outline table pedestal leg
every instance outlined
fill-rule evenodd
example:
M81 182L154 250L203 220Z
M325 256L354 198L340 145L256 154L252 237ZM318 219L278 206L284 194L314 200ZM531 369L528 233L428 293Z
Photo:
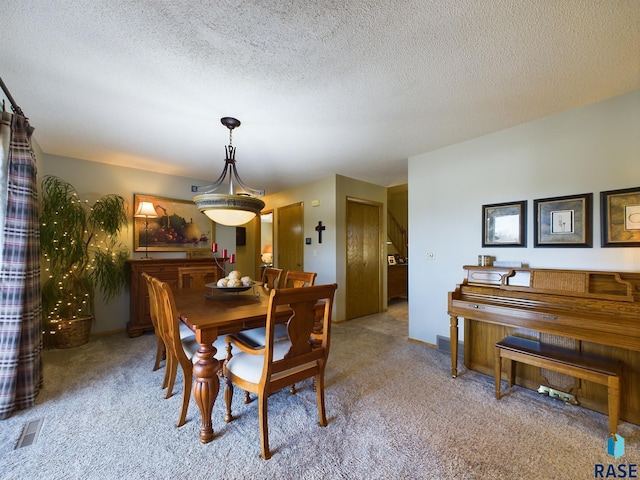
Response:
M215 357L217 349L210 344L205 344L201 343L200 347L196 353L197 361L193 367L194 380L193 387L193 395L201 414L201 424L199 437L202 443L208 443L213 440L214 435L212 425L212 410L219 391L219 380L217 374L220 368L220 363Z

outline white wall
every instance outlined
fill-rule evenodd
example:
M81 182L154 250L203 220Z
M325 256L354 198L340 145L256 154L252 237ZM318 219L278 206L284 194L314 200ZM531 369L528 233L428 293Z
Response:
M408 164L409 194L409 337L435 345L437 335L449 337L449 318L447 314L447 293L464 279L463 265L475 265L479 254L490 255L500 260L520 261L534 268L557 268L636 271L640 270L640 248L600 248L600 191L640 187L640 90L628 94L410 158ZM589 193L594 193L593 248L533 248L533 199ZM481 248L482 204L528 200L527 248ZM427 259L429 251L435 254L434 260Z
M122 232L120 239L133 251L133 214L132 209L134 193L154 195L178 199L191 200L194 195L191 191L191 185L201 185L204 181L166 175L130 168L113 166L82 160L45 154L39 157L38 172L39 177L46 175L56 175L71 183L82 198L91 198L113 193L123 196L129 203L130 222L127 229ZM128 289L124 294L105 304L98 293L96 297L96 312L92 333L104 332L116 330L124 330L129 319L129 294ZM185 252L149 252L153 258L181 258L185 256ZM231 247L220 244L231 252L235 250L235 227L232 231ZM144 252L132 253L133 258L144 257Z
M346 200L348 196L380 203L384 205L383 218L386 223L386 188L339 175L332 175L323 179L285 191L265 197L266 209L274 209L274 225L277 225L278 208L303 201L304 221L304 236L312 239L311 245L304 245L304 270L318 272L316 284L337 282L338 286L334 303L333 320L345 320L346 304L345 286L346 282L346 241L345 220ZM318 233L314 230L320 220L326 228L322 233L322 244L318 243ZM381 255L381 264L386 265L386 249ZM384 285L386 285L386 269L382 270ZM277 252L274 250L274 259L277 267ZM318 201L320 205L312 206L312 201ZM274 227L274 234L277 238L277 227ZM276 237L274 247L278 243ZM386 288L384 296L386 301Z
M336 275L335 261L336 253L335 204L335 178L331 176L301 186L264 197L267 210L273 209L274 215L273 220L274 264L277 268L278 227L277 227L279 208L293 204L303 202L304 227L303 238L312 238L312 243L304 246L304 259L303 270L317 272L316 284L330 283L335 281ZM318 236L315 228L320 220L326 228L322 236L322 244L318 243ZM319 202L318 206L312 206L313 201Z
M304 270L318 272L317 284L337 282L339 286L333 319L344 319L345 303L345 254L338 254L338 245L344 253L345 236L344 227L344 212L347 195L384 203L386 199L386 188L337 175L332 176L289 190L265 197L266 209L274 209L274 222L277 221L277 208L297 202L304 202L304 236L312 239L311 245L304 245ZM98 197L107 193L121 194L129 203L131 223L121 236L121 240L133 251L133 214L132 209L134 193L154 195L190 201L193 196L191 185L203 184L202 180L171 176L132 168L112 166L89 161L51 155L43 155L43 161L39 162L39 175L57 175L73 184L83 198ZM96 316L91 333L106 332L125 329L129 316L129 291L105 304L98 293L96 300ZM217 225L215 229L215 236L220 248L227 248L230 253L235 251L235 229ZM151 252L152 258L180 258L186 255L182 252ZM238 252L250 249L254 245L253 230L247 223L247 247L238 247ZM320 245L315 227L320 220L327 229L323 232L323 241ZM240 263L236 267L247 273L253 268ZM132 253L133 258L144 257L144 252ZM311 206L314 200L320 201L318 206ZM273 235L277 235L276 227ZM337 194L340 189L339 201Z

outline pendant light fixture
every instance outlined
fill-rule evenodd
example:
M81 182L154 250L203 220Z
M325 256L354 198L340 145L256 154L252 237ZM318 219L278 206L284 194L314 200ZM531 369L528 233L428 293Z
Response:
M201 187L192 186L192 192L199 192L205 192L194 197L193 201L199 210L215 222L223 225L234 226L245 224L258 215L265 205L263 201L256 197L264 195L264 190L256 190L246 186L237 174L235 155L235 149L232 145L232 130L240 126L240 121L231 117L223 117L220 122L229 129L229 145L225 147L225 165L221 175L214 184ZM223 183L229 175L229 188L228 193L214 193ZM242 189L242 193L235 193L236 184Z

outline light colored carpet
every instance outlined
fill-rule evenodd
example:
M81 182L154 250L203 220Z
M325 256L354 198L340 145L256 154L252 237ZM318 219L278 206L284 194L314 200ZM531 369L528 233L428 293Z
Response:
M582 479L594 478L594 463L637 463L640 459L640 426L622 422L618 431L626 440L626 455L616 460L606 453L607 416L578 407L573 407L520 388L511 389L501 401L495 401L492 378L473 372L464 372L456 379L451 379L449 357L427 346L407 340L406 304L398 301L389 312L334 325L326 392L329 426L318 427L315 398L308 381L299 385L300 391L294 396L283 390L269 399L270 441L274 456L266 462L259 457L257 401L244 406L241 393L234 396L234 413L239 417L231 424L224 424L222 391L214 407L214 441L204 446L198 441L199 413L192 399L186 425L176 429L182 383L179 373L175 396L166 400L160 386L165 370L152 372L156 338L151 334L129 340L123 333L93 338L88 345L68 350L48 350L45 355L45 385L34 408L18 412L0 424L0 477L4 479L176 479L180 478L231 479ZM39 440L33 445L15 450L24 423L39 418L45 418Z

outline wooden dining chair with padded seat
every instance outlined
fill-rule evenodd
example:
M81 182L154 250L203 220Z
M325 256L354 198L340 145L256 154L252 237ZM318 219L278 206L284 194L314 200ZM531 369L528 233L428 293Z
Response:
M204 289L207 283L214 283L218 281L220 276L220 271L216 265L193 265L189 266L178 267L178 289L191 288L200 288ZM184 323L180 322L180 332L181 338L193 335L193 333Z
M258 409L262 458L269 459L271 455L268 438L268 421L267 406L269 395L285 387L308 378L316 378L316 399L320 426L327 426L324 393L324 374L329 351L331 331L331 314L336 284L329 284L302 288L276 289L271 291L269 301L266 328L267 332L265 346L257 349L243 342L235 335L226 335L227 349L227 358L223 367L225 378L224 396L226 405L225 421L229 423L233 419L231 409L234 385L258 395L259 403ZM287 306L292 312L287 323L288 327L288 339L276 341L274 336L276 321L276 312ZM320 346L312 347L311 339L315 318L316 303L324 301L323 328Z
M265 345L266 327L256 327L239 332L236 334L241 340L250 345L254 345L256 347L261 347ZM264 287L269 290L277 289L284 269L272 268L265 268L262 277L261 281ZM286 325L282 324L278 324L275 328L276 331L275 336L276 339L282 339L287 337ZM250 403L250 395L248 391L245 391L244 402L245 404Z
M285 275L285 279L283 283L283 288L300 288L314 285L317 273L313 272L289 271ZM263 327L258 327L240 332L236 335L246 343L258 347L263 347L265 344L266 329ZM287 339L287 326L283 323L275 325L275 340ZM249 404L250 400L249 392L246 392L244 402ZM290 393L295 395L296 389L293 383L290 388Z
M214 283L218 281L220 276L220 271L216 265L196 265L194 266L188 266L178 267L178 288L203 288L208 283Z
M285 275L283 284L283 288L297 288L307 286L313 286L318 273L314 272L293 271L289 270Z
M265 341L266 329L263 327L256 327L238 332L237 334L245 343L254 345L256 347L264 346ZM262 283L268 290L277 289L279 286L280 278L284 270L275 268L265 268L262 278ZM276 338L282 338L286 335L286 331L282 329L287 327L281 324L276 327Z
M153 371L160 369L160 364L165 355L165 347L164 340L158 326L157 303L155 292L152 288L151 281L152 277L143 271L142 276L146 283L149 297L149 311L152 324L154 328L154 332L157 338L157 344L155 362L153 367Z
M187 336L181 336L179 314L176 307L174 298L170 285L155 278L152 278L152 284L155 289L158 300L158 322L163 324L167 350L167 356L172 355L172 360L166 364L170 367L166 399L172 395L179 364L183 373L183 388L182 403L177 427L182 426L185 422L192 388L193 364L197 359L195 354L199 347L194 334ZM217 348L215 357L222 362L226 357L226 345L223 339L219 337L213 345Z
M266 267L263 272L261 281L264 287L270 290L278 288L283 269L273 268Z

